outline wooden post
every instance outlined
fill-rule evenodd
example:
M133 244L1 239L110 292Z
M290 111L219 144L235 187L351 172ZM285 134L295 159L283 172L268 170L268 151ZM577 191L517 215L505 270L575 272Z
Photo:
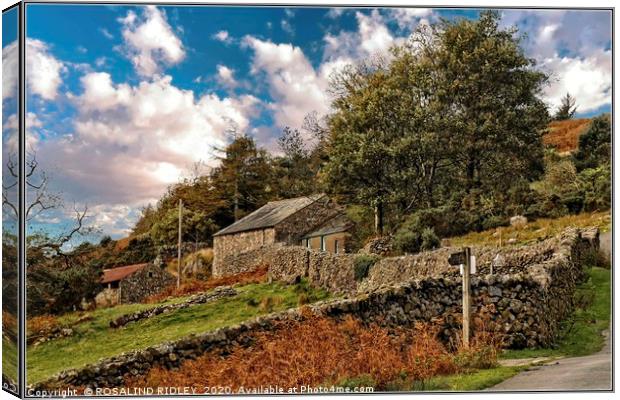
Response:
M471 250L468 246L464 248L465 258L465 264L463 270L463 277L462 281L463 285L462 307L463 313L463 320L462 324L463 330L463 345L466 349L469 348L470 330L470 281L471 259Z
M180 288L182 269L182 212L183 204L181 198L179 201L179 205L178 228L178 261L177 284L177 288Z

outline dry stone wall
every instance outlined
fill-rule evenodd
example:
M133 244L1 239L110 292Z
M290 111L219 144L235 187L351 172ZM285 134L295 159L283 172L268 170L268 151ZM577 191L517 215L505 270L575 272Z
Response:
M557 239L515 252L514 260L533 260L533 264L523 265L520 271L512 274L483 274L472 277L472 307L474 314L484 310L493 326L505 334L505 346L512 348L547 346L555 340L559 331L559 323L572 312L575 286L583 279L583 260L588 251L598 249L598 234L596 230L567 230ZM410 278L405 271L416 272L415 268L405 265L400 272L389 276L404 280L390 285L386 277L381 284L365 287L375 289L368 291L361 290L354 297L317 303L308 308L314 314L337 319L349 315L357 317L366 323L375 323L385 327L411 326L417 323L440 319L443 326L441 337L448 342L454 339L460 332L461 296L461 278L457 276ZM299 308L263 316L241 324L127 353L75 370L65 371L45 382L35 385L37 389L73 386L101 387L122 385L127 376L144 375L151 367L159 365L168 368L178 367L184 360L193 359L207 351L214 350L226 354L234 345L251 346L253 339L258 332L275 329L288 321L302 320L308 315ZM273 253L282 258L280 268L269 270L272 277L286 280L295 279L306 272L309 277L314 277L311 265L327 265L333 259L314 255L302 248L272 248ZM310 278L319 284L329 286L330 273L337 280L338 273L321 271L318 278ZM308 256L308 270L293 261ZM341 279L351 279L344 266Z
M192 296L188 299L180 303L176 303L163 305L136 312L123 315L113 320L109 324L111 328L118 328L127 325L128 323L150 318L160 314L164 314L196 305L211 302L225 297L229 297L237 295L237 291L230 287L225 286L217 288L211 292L202 293Z

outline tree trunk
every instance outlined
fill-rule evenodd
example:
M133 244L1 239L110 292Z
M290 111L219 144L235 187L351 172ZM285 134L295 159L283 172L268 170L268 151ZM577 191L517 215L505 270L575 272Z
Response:
M239 196L238 183L238 179L236 176L235 180L234 195L234 200L233 198L234 204L234 221L236 222L239 218L238 219L239 209Z
M375 204L374 210L375 218L375 232L377 236L382 236L383 234L384 224L383 205L381 201L377 200Z

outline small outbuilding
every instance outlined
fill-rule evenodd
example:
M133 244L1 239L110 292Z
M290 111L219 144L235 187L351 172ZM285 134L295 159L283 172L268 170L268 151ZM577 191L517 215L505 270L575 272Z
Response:
M344 252L346 248L347 232L353 225L345 216L342 208L325 194L317 194L309 196L270 202L236 222L214 234L213 248L214 252L213 270L215 275L227 258L233 256L268 245L279 243L287 245L300 245L319 250L335 252Z
M97 306L111 306L119 304L136 303L144 301L149 296L155 294L176 281L176 278L164 268L150 263L143 263L102 270L103 274L101 278L101 282L104 288L95 298Z

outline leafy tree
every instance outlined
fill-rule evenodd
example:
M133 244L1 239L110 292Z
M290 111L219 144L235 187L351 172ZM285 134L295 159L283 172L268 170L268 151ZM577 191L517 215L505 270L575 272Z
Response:
M347 196L360 203L374 207L377 233L382 231L385 211L402 214L446 204L457 190L461 197L506 191L514 180L535 180L543 171L542 134L546 128L548 113L539 95L548 76L536 70L534 61L525 56L513 29L502 30L498 26L499 16L498 12L483 12L478 20L443 21L427 29L419 29L406 45L392 48L392 61L377 60L346 69L331 80L334 113L329 120L329 158L325 170L325 180L331 192Z
M611 157L611 123L609 113L593 119L587 131L579 137L578 149L574 155L574 161L578 171L581 171L587 168L595 168L600 165L609 164Z
M146 233L149 231L158 218L155 208L150 204L142 208L140 217L134 226L132 230L132 235L138 235Z
M190 241L196 243L209 241L212 234L219 228L214 223L205 213L184 208L182 214L182 238L184 242ZM150 232L150 235L156 245L176 245L178 238L178 209L170 209L163 218L154 224Z
M272 190L272 179L271 168L268 155L264 149L258 149L254 140L246 135L237 135L225 148L221 150L220 165L212 171L211 178L216 197L224 202L225 206L223 210L230 221L236 221L246 214L265 204L270 198Z
M571 119L573 118L577 108L575 104L576 104L576 99L567 92L565 96L562 99L561 104L558 109L554 116L554 120L558 121Z
M465 20L457 22L445 21L433 27L433 36L438 39L421 42L424 50L438 66L438 78L442 84L438 93L439 101L446 104L446 129L450 136L460 182L468 192L474 188L495 191L505 191L515 179L524 178L533 180L543 172L543 155L542 136L548 123L548 112L540 97L542 89L549 77L536 69L534 60L527 57L520 45L520 39L515 37L516 29L499 29L500 14L495 11L482 12L477 21Z

